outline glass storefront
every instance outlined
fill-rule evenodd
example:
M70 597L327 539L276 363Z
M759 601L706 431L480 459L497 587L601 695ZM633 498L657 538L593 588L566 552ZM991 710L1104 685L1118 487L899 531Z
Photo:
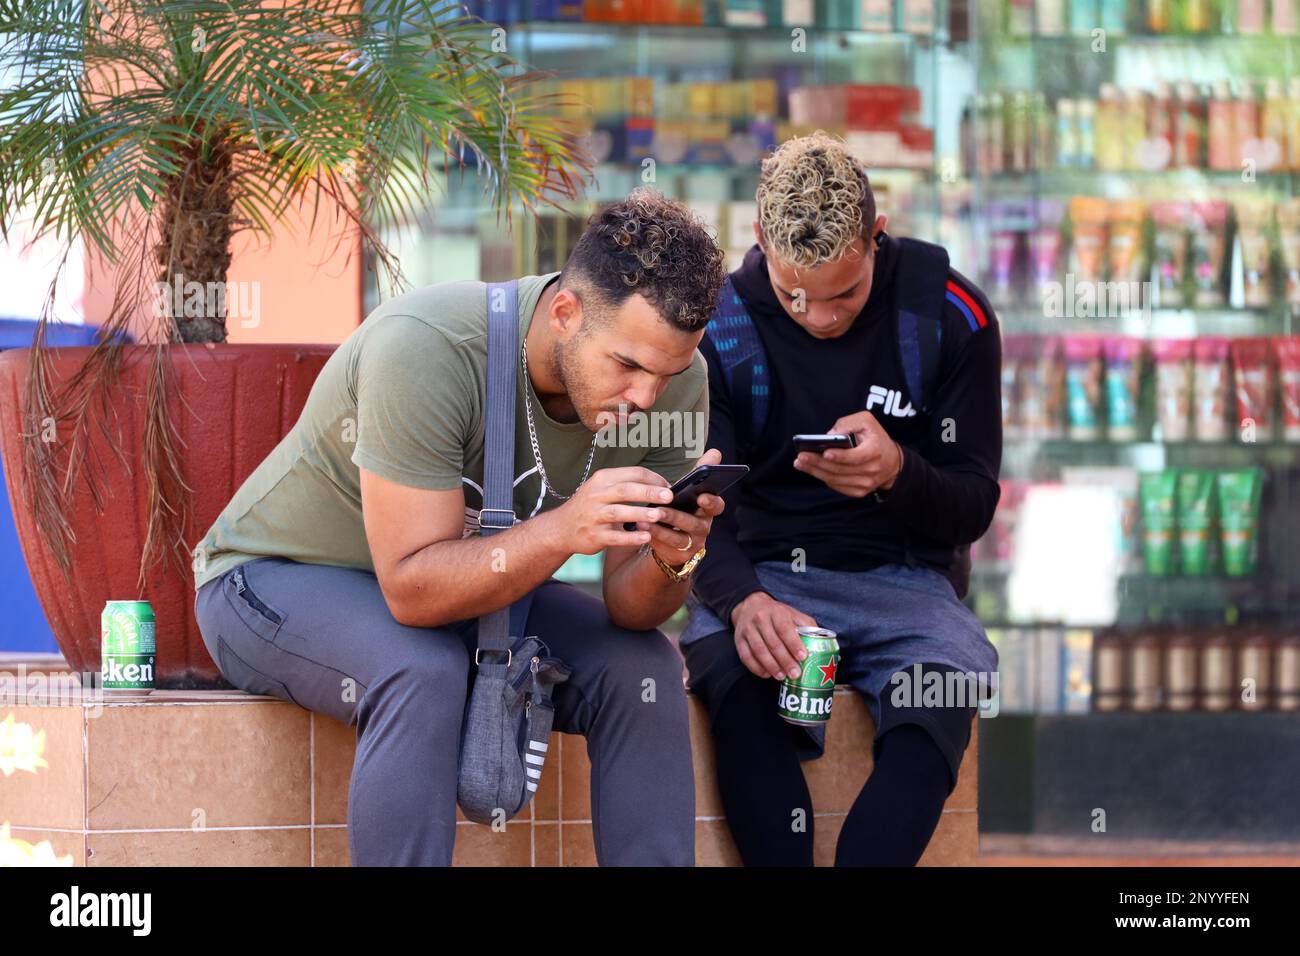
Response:
M408 281L416 285L469 277L490 280L559 269L591 210L644 184L687 202L712 224L734 267L751 244L758 159L778 141L820 128L841 135L866 165L891 232L940 242L996 306L1004 341L1002 499L992 528L975 546L970 602L989 630L1002 658L996 716L980 720L980 824L985 851L1091 853L1101 833L1130 845L1262 849L1300 843L1300 810L1288 786L1300 773L1300 663L1297 451L1300 447L1300 336L1291 328L1300 306L1300 0L1221 0L916 2L912 0L699 2L526 2L470 3L489 41L540 71L597 161L594 186L581 201L505 227L482 204L472 171L447 173L425 219L393 239ZM576 557L562 575L598 588L599 560ZM389 292L369 283L366 310Z

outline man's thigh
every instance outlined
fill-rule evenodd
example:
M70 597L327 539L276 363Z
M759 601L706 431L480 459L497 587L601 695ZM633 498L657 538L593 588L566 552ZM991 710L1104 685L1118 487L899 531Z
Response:
M202 587L196 599L196 613L204 641L218 666L230 682L250 692L274 695L348 723L356 722L356 707L372 684L404 668L416 669L433 681L447 680L447 688L463 688L470 662L465 647L452 628L427 629L402 626L391 615L374 574L362 570L300 563L277 558L250 561Z
M615 626L601 600L566 582L550 580L540 585L533 595L524 633L537 636L560 659L573 670L569 679L554 689L556 731L587 734L597 714L608 706L652 701L684 700L682 660L673 644L657 629L631 630Z

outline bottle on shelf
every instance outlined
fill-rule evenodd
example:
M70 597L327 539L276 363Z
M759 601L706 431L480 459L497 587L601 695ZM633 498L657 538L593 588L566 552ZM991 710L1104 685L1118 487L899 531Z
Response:
M1036 5L1032 0L1009 0L1007 14L1007 31L1009 35L1017 37L1027 37L1034 34L1034 9Z
M1220 80L1213 84L1212 95L1207 106L1207 126L1208 166L1211 170L1222 171L1234 169L1234 159L1238 154L1234 134L1235 126L1233 104L1230 85L1227 80Z
M1160 81L1155 84L1154 92L1148 101L1146 138L1140 148L1143 168L1155 170L1169 168L1174 158L1175 109L1170 84Z
M936 0L902 0L902 6L900 19L902 31L913 35L933 35L936 17Z
M1182 27L1187 33L1204 33L1209 31L1211 24L1211 0L1184 0L1182 7L1183 18Z
M1095 101L1088 99L1080 99L1076 104L1077 145L1076 162L1079 167L1085 169L1090 169L1094 168L1095 146L1094 120L1095 116Z
M979 135L980 111L982 107L982 96L976 95L969 100L963 109L959 124L959 139L961 151L962 175L969 179L985 175L979 150Z
M1047 102L1045 94L1040 90L1033 93L1033 149L1032 164L1034 169L1047 169L1051 167L1053 156L1053 135L1055 123L1053 114Z
M1169 32L1171 25L1173 0L1148 0L1146 7L1146 25L1149 32L1157 34Z
M1293 711L1300 710L1300 636L1286 635L1278 640L1275 647L1273 675L1274 679L1274 701L1278 710Z
M1205 640L1202 645L1200 659L1201 691L1201 709L1208 711L1223 711L1231 709L1234 703L1233 650L1231 641L1226 635L1216 634Z
M1031 4L1032 14L1035 18L1035 27L1037 34L1044 36L1060 36L1066 34L1068 0L1039 0Z
M1127 21L1128 5L1126 0L1099 0L1100 9L1098 19L1101 28L1111 35L1123 35L1127 29Z
M1163 695L1161 675L1162 642L1156 634L1147 633L1137 635L1130 639L1128 651L1127 682L1127 704L1131 711L1152 711L1160 708Z
M1265 0L1236 0L1235 18L1231 25L1235 33L1243 35L1258 35L1265 33L1266 21L1265 13L1267 4Z
M1097 27L1099 16L1098 0L1070 0L1070 32L1075 35L1082 36L1090 36L1093 30Z
M971 98L969 108L970 163L977 176L990 176L993 171L991 166L988 147L989 108L987 94L979 93Z
M752 27L764 27L768 25L767 9L764 0L726 0L722 13L723 23L729 26Z
M1248 155L1248 151L1253 152L1257 147L1259 132L1260 115L1259 102L1256 97L1255 83L1246 77L1238 80L1237 94L1233 104L1233 140L1235 148L1230 169L1243 169L1248 161L1253 162L1252 171L1257 171L1264 168L1261 160L1267 158L1256 155Z
M1185 80L1177 84L1177 97L1174 107L1174 163L1181 168L1196 168L1204 165L1203 153L1205 118L1205 108L1198 88L1193 82Z
M1002 173L1005 168L1005 140L1004 101L1001 93L993 92L986 98L986 121L984 125L986 167L991 174Z
M1100 85L1095 114L1096 168L1103 171L1117 171L1124 168L1124 124L1119 89L1115 84L1107 82Z
M1260 633L1247 635L1237 646L1237 684L1240 689L1241 709L1249 711L1269 710L1273 707L1272 644L1267 635Z
M894 30L894 7L893 0L863 0L857 7L857 27L868 32L890 32Z
M1062 98L1057 101L1056 142L1056 163L1059 168L1068 169L1076 166L1079 152L1079 140L1076 119L1076 103L1073 99Z
M1166 643L1164 666L1164 692L1166 708L1171 711L1193 711L1197 704L1198 660L1198 642L1192 635L1184 633L1172 635Z
M1287 132L1289 105L1285 97L1281 78L1270 77L1265 84L1264 97L1260 109L1259 126L1260 150L1263 155L1259 157L1261 169L1276 169L1283 170L1289 168Z
M1271 30L1274 35L1281 36L1295 36L1300 26L1300 16L1298 12L1299 3L1295 0L1271 0Z
M1143 168L1140 159L1142 152L1142 144L1147 134L1147 93L1141 89L1135 88L1127 91L1124 102L1122 147L1123 151L1123 169L1130 170Z
M1286 168L1293 171L1300 171L1300 76L1291 76L1287 86L1287 97L1282 111L1285 117Z
M1027 172L1030 168L1030 160L1033 123L1031 112L1031 97L1024 91L1017 91L1011 96L1007 127L1007 161L1008 169L1013 172Z
M1093 647L1094 658L1093 667L1093 710L1100 712L1113 712L1123 710L1125 706L1125 645L1120 636L1114 633L1106 632L1095 637Z
M784 0L781 4L781 25L785 27L812 27L818 24L816 9L817 5L816 0ZM678 0L679 3L685 3L699 8L700 4L694 0Z

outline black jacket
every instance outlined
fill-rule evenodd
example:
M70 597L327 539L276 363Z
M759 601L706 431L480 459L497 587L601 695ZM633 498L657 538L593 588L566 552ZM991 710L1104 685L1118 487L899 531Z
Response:
M849 332L835 339L818 340L787 316L771 287L764 255L756 244L731 278L735 289L746 304L767 354L772 389L765 428L742 461L719 356L706 336L699 347L709 366L710 408L709 445L721 449L723 461L749 464L750 474L725 494L726 510L713 524L706 555L695 574L694 593L728 626L734 606L760 588L753 563L769 560L792 562L802 555L805 565L842 570L867 570L889 562L929 566L947 574L963 597L965 588L956 549L974 541L987 530L998 502L1001 455L1001 335L996 318L984 295L960 273L950 270L950 286L965 306L945 300L939 368L929 416L920 411L920 402L909 395L899 357L893 299L898 253L897 242L887 237L879 249L870 297ZM794 467L793 434L827 432L837 418L865 409L875 385L872 412L904 451L904 466L891 491L850 499ZM880 401L881 390L901 392L901 399Z

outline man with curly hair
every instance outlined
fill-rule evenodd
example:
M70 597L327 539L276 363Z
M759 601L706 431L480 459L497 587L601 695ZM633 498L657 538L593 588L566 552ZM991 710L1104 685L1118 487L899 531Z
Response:
M478 534L484 475L487 304L483 282L447 282L396 297L374 310L326 363L294 428L244 483L196 549L196 614L205 643L223 673L238 688L283 698L358 728L348 807L349 844L354 865L449 865L455 837L459 746L480 617L532 593L524 634L537 635L573 672L554 692L554 728L586 736L592 767L591 798L596 857L602 865L694 864L694 789L681 658L657 627L683 603L690 580L677 572L702 548L722 500L703 495L694 515L668 509L668 486L700 461L718 462L716 450L699 457L707 427L707 372L697 348L725 275L722 253L703 225L682 206L646 190L596 213L561 272L519 279L514 509L517 523L489 537ZM699 423L694 442L685 428L648 430L649 446L598 440L609 425L652 410ZM604 551L603 602L551 577L571 556Z
M746 864L812 865L815 816L799 760L821 756L826 728L788 724L778 714L778 682L799 676L805 652L796 628L817 625L837 632L842 651L838 672L824 675L824 684L849 684L862 693L875 722L873 771L841 826L836 864L915 865L930 841L968 745L973 715L992 682L998 656L975 616L960 602L969 581L969 545L989 527L998 499L1001 450L1000 331L989 303L935 245L886 235L865 170L840 141L821 133L785 142L761 167L755 245L725 285L702 349L709 364L711 404L709 445L752 468L746 480L723 496L730 507L715 521L690 599L691 615L681 639L692 687L710 709L722 799L730 828ZM820 451L796 450L793 435L822 433L852 435L855 447Z

